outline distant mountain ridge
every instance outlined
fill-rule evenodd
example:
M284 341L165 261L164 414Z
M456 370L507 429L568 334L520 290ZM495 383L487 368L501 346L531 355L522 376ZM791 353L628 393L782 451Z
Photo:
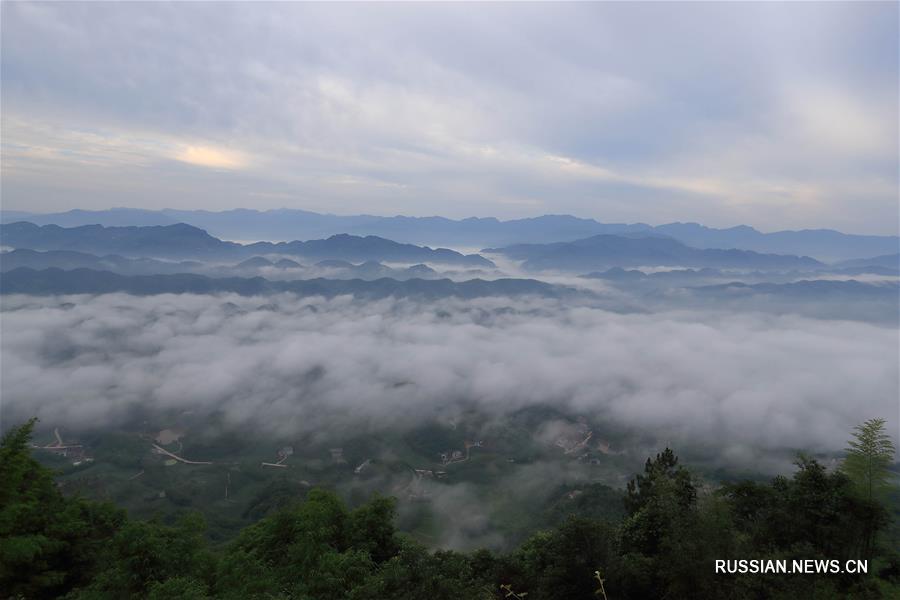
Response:
M722 229L711 228L695 223L676 223L654 226L643 223L607 223L565 215L552 215L503 221L492 217L455 220L441 217L372 216L368 215L341 216L294 209L263 210L239 209L218 212L165 209L160 211L120 208L98 211L75 210L50 214L32 214L19 211L0 211L0 223L25 220L38 224L55 224L69 227L92 224L111 226L189 224L203 229L220 238L236 240L284 240L325 238L340 233L378 236L405 243L467 247L502 246L525 242L542 243L570 241L599 234L660 233L697 248L743 249L764 253L804 255L827 261L847 260L897 253L900 248L900 237L849 234L827 229L813 229L764 233L745 225Z
M29 268L36 269L57 268L68 270L83 268L112 271L126 274L175 273L189 272L204 267L203 263L192 261L164 261L147 258L127 258L116 255L98 256L83 252L64 250L41 251L21 248L7 252L0 253L0 273L20 268Z
M523 261L522 266L528 270L557 270L583 272L614 267L667 266L705 268L770 269L806 269L822 267L823 263L809 257L758 253L752 251L733 249L700 249L690 247L677 240L656 235L614 235L602 234L574 241L545 244L521 244L500 248L484 249L484 253L499 254L511 259Z
M479 267L494 267L493 263L477 254L466 255L444 248L435 249L397 242L376 236L367 236L363 237L347 234L336 234L328 238L307 241L277 242L258 242L244 246L242 251L257 254L269 253L288 254L310 258L331 259L341 259L351 261L366 261L373 260L391 262L432 262Z
M788 283L766 283L748 284L740 282L690 288L695 292L716 295L723 297L730 295L734 297L746 297L753 294L768 295L778 295L803 299L822 299L826 294L832 297L839 296L845 296L850 299L863 297L887 299L900 299L900 285L896 282L884 283L876 285L860 282L855 280L843 281L815 280L806 280Z
M370 261L421 263L430 262L475 267L494 267L492 262L478 255L465 255L449 249L435 249L396 242L374 236L361 237L345 234L335 235L327 239L273 243L261 242L244 245L215 238L203 230L184 223L169 225L106 227L99 225L88 225L66 228L55 225L37 225L26 221L0 225L0 245L43 251L73 251L101 255L113 254L128 257L146 257L170 259L235 260L266 254L283 254L316 259L338 259L359 262Z
M215 278L194 274L124 275L111 272L88 269L63 270L55 268L41 270L18 268L3 274L0 280L0 294L19 294L42 295L126 293L135 295L178 294L186 293L203 294L230 292L242 295L261 295L286 292L306 296L326 296L351 295L368 299L391 297L433 298L452 297L468 298L533 295L551 297L586 294L570 288L550 284L530 279L473 280L456 282L446 279L413 279L402 281L384 278L371 281L359 280L316 279L279 281L256 277L249 278L233 277Z
M26 221L0 225L0 245L46 251L61 250L99 254L114 254L127 257L182 258L200 258L209 259L239 254L242 248L239 244L222 241L195 227L184 224L160 226L135 226L107 227L100 225L89 225L67 228L51 224L40 226Z
M858 267L877 266L895 269L900 268L900 253L842 261L838 266L847 267Z
M81 252L62 250L40 251L21 248L0 253L0 272L7 272L19 268L29 268L37 270L52 268L71 270L82 268L112 272L125 275L138 275L192 273L216 277L261 275L268 277L280 275L279 279L290 278L311 279L321 277L332 279L359 279L372 280L382 278L405 279L439 279L438 272L423 264L418 264L403 268L393 268L374 261L368 261L357 265L343 260L324 260L313 266L304 265L289 259L271 260L258 256L230 265L219 264L211 265L196 261L167 261L148 258L127 258L116 255L98 256ZM465 273L478 273L478 270L466 270Z

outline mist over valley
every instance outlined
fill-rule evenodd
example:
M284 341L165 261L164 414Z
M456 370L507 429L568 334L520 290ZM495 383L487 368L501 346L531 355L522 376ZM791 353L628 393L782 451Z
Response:
M828 600L900 598L900 52L900 2L549 2L471 3L235 2L38 2L3 0L0 14L0 600Z

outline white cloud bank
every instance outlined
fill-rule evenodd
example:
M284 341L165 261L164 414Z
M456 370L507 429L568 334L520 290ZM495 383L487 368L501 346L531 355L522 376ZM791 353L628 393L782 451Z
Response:
M886 417L896 429L898 406L898 331L893 327L791 316L686 312L623 315L585 307L565 307L551 300L450 300L425 304L402 300L361 303L348 299L299 299L294 297L180 296L133 297L117 295L59 298L4 297L2 317L2 408L4 427L35 414L48 426L89 427L124 422L136 405L146 410L222 410L229 423L289 434L414 424L466 402L498 417L523 406L547 404L568 408L612 424L656 435L665 441L717 448L725 458L788 448L839 452L852 426L869 417Z

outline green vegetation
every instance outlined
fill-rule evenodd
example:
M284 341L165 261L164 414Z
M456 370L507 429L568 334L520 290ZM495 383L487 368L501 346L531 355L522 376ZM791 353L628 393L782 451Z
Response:
M882 496L888 492L890 488L889 484L890 476L889 468L893 460L895 449L884 428L885 419L871 419L855 428L854 439L848 443L847 455L844 461L843 469L866 498L871 501L877 496Z
M547 409L532 410L501 420L489 420L475 410L450 420L425 421L413 427L333 430L326 436L275 434L231 428L217 419L181 414L157 415L147 419L135 419L118 429L103 428L74 431L67 428L35 428L35 458L52 470L63 494L112 502L133 518L154 519L173 526L186 512L200 511L207 522L206 537L217 543L232 540L247 526L302 496L313 487L334 490L352 509L362 505L374 492L398 497L396 528L431 546L449 545L456 549L511 550L539 529L557 525L571 512L616 520L624 514L619 487L643 463L640 454L622 452L633 441L602 422L588 422L597 440L612 443L615 451L606 455L594 446L567 455L551 435L541 435L548 420L574 424L578 417ZM164 430L180 437L161 446L183 458L213 464L185 464L157 452L153 446ZM465 442L482 441L484 445L470 448L470 458L445 464L441 455L459 451L466 457ZM79 444L79 457L55 450L57 432L70 444ZM291 448L281 467L263 466L282 460L281 450ZM332 456L332 449L341 449L343 461Z
M644 470L629 483L622 512L591 505L613 499L604 488L589 488L576 495L578 514L570 514L555 527L534 534L509 553L432 551L395 530L395 500L377 495L351 511L331 492L312 488L302 502L293 500L249 526L230 542L210 545L202 516L188 512L175 524L129 518L112 504L63 496L54 483L51 471L32 458L29 443L34 421L7 432L0 448L0 595L13 598L119 599L123 598L178 599L484 599L509 597L556 600L602 598L888 598L900 596L900 557L885 535L891 516L881 499L854 477L851 458L846 469L830 472L813 459L800 457L795 474L768 482L738 481L710 491L667 450L646 461ZM715 560L754 559L869 559L869 574L794 574L790 575L716 574ZM880 429L870 421L856 434L863 453L866 430Z

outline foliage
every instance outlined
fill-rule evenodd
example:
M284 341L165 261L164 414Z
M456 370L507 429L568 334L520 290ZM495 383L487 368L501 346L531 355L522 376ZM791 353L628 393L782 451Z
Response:
M895 450L893 443L885 431L885 420L877 418L868 420L861 425L856 426L853 435L854 439L848 442L847 455L843 463L843 469L869 502L888 491L891 475L889 469L893 461Z
M644 470L628 484L619 520L570 515L554 527L534 534L511 553L432 551L395 531L395 500L376 496L352 511L333 493L316 488L256 521L228 545L211 547L205 536L205 522L191 512L172 526L155 521L131 520L113 506L63 496L54 484L52 474L29 455L32 421L7 433L0 446L0 586L4 597L92 599L121 598L177 599L414 600L482 600L505 597L535 600L607 598L884 598L900 596L900 557L883 538L891 516L877 497L867 497L846 469L831 473L815 460L800 457L792 477L778 477L767 483L741 480L710 491L668 449L647 461ZM716 575L714 560L745 558L853 559L866 557L872 566L869 575ZM859 452L867 452L866 424L858 433ZM597 499L610 496L599 489Z
M64 498L56 488L50 471L40 465L30 454L29 442L36 420L32 419L22 426L9 431L0 443L0 590L14 597L52 597L89 582L99 568L105 546L125 520L124 513L110 504L85 501L79 498Z

